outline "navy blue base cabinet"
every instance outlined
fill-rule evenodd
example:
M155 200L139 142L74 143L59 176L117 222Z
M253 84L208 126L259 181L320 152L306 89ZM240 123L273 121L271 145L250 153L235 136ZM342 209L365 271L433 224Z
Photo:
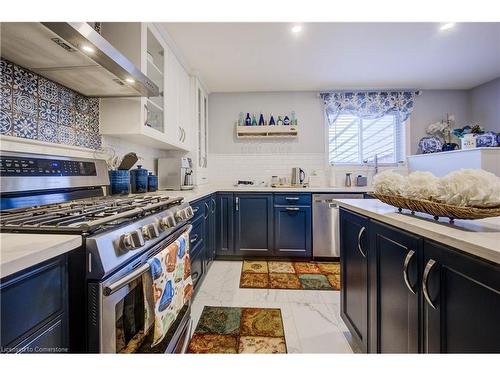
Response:
M215 229L216 227L216 195L214 194L191 203L194 213L194 217L190 220L193 227L190 237L192 272L194 287L196 289L211 263L215 259L216 241Z
M428 353L500 353L500 266L478 259L432 241L426 240L424 244L423 275L422 286L426 285L427 293L423 295L423 333L425 338L423 352Z
M307 193L294 193L290 194L276 193L243 193L221 192L217 194L216 203L215 246L216 256L222 259L240 259L248 257L263 258L312 258L312 227L311 194Z
M234 194L234 254L237 256L250 256L265 257L273 255L273 194L261 194L243 193L241 194Z
M217 193L216 200L215 231L216 251L216 255L220 257L234 256L234 220L233 216L234 206L234 197L233 193Z
M368 266L367 262L368 246L368 228L369 220L365 217L340 208L340 251L341 273L341 316L352 335L353 339L363 352L367 352L368 348Z
M281 257L295 257L310 258L312 255L312 225L311 198L311 194L275 194L274 199L274 256Z
M374 353L500 353L500 266L449 247L347 210L340 209L341 241L341 316L362 351Z
M369 352L382 353L418 353L422 341L419 329L419 316L420 276L421 272L419 262L422 251L422 238L402 230L374 221L370 221L370 248L368 253L370 296L370 336Z
M0 288L1 308L1 352L47 353L69 352L68 318L68 279L67 256L63 255L2 279Z

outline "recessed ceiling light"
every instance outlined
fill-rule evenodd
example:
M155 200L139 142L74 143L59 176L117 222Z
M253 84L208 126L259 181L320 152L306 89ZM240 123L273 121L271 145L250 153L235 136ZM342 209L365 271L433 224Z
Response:
M84 45L81 47L83 51L90 53L96 52L95 51L95 49L93 47L86 45Z
M302 25L294 25L291 29L292 32L295 33L300 33L302 30Z
M126 82L130 83L134 83L135 81L135 80L131 78L127 78L126 81Z
M453 22L448 22L450 23L446 23L440 26L440 30L443 31L448 30L454 27L455 25L455 23Z

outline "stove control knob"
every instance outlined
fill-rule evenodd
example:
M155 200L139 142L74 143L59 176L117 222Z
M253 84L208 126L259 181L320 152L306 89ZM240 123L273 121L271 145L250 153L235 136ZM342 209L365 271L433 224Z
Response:
M150 224L148 224L142 227L142 232L144 239L149 240L151 240L158 237L159 235L159 231L157 225L154 223Z
M169 215L164 217L160 220L160 227L163 231L164 230L174 227L176 225L176 221L173 215Z
M176 219L178 219L180 221L187 220L187 215L185 209L179 209L175 214Z
M189 206L183 210L186 212L187 219L192 219L190 218L194 217L194 212L191 206Z
M121 246L127 250L134 250L143 246L145 243L142 232L140 229L138 229L131 232L122 235L121 240Z

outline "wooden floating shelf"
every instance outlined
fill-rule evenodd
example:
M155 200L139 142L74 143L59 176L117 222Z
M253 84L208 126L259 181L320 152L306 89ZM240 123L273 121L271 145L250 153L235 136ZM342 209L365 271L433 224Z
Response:
M253 126L236 126L236 132L237 138L249 138L253 139L262 138L296 138L298 135L298 125L271 125L257 126Z

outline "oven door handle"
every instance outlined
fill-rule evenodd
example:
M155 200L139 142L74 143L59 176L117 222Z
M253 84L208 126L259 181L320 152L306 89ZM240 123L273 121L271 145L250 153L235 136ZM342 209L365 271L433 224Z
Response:
M131 272L115 282L104 288L103 293L105 296L109 296L113 294L130 283L131 282L150 270L150 265L147 263L145 263L140 266ZM180 235L185 233L189 234L194 226L188 225L187 229Z
M104 288L103 293L105 296L109 296L113 294L131 282L150 270L150 266L147 262L128 274L115 282Z

